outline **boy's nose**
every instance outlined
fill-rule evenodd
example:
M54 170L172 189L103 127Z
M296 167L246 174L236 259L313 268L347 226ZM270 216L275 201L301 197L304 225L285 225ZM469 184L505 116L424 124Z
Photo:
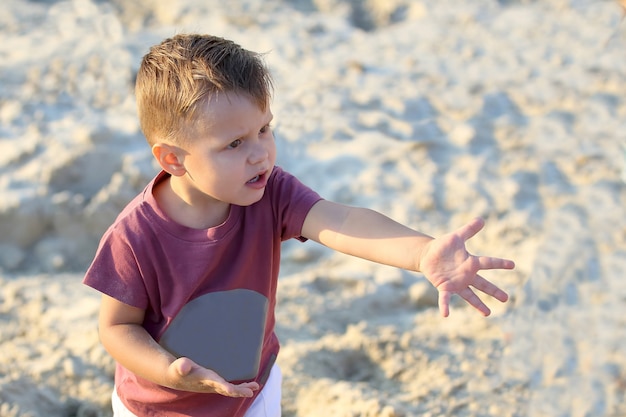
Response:
M269 151L266 146L262 143L258 142L254 147L249 157L249 162L252 164L256 164L265 161L269 156Z

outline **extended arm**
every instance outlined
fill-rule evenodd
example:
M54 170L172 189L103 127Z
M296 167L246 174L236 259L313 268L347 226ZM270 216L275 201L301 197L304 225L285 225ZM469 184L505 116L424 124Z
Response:
M250 397L259 387L256 382L243 383L238 385L231 384L214 372L196 364L188 358L176 358L160 346L148 333L142 326L145 311L125 304L103 294L101 304L99 322L99 333L102 344L115 360L127 369L134 373L159 385L179 390L197 392L216 393L227 396L236 397Z
M507 294L490 282L481 277L478 272L485 269L511 269L515 266L512 261L504 259L470 255L465 247L465 242L483 228L484 222L480 219L476 219L455 231L436 239L402 225L377 212L367 209L347 206L323 200L314 205L306 217L302 231L302 235L338 251L372 261L422 273L439 291L439 306L443 316L448 316L450 298L453 293L458 294L485 315L490 314L490 310L476 295L470 286L496 298L504 303L508 298Z

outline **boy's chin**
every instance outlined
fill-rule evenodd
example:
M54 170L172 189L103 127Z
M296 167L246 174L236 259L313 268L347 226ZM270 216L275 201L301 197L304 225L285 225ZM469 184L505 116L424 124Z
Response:
M257 203L258 202L263 198L265 191L265 189L261 190L258 190L257 193L259 195L250 198L242 199L242 201L233 203L234 204L244 207L250 206Z

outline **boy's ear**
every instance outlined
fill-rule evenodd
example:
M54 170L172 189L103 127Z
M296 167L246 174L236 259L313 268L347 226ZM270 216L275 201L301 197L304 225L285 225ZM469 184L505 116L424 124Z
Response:
M184 153L182 149L176 146L164 143L157 143L152 146L152 153L158 163L162 169L174 176L181 176L185 174L186 170L183 163L184 161Z

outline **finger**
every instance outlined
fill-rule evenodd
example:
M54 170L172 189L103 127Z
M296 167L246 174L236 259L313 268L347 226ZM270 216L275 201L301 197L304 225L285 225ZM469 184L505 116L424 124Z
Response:
M500 269L514 269L515 265L514 261L506 259L500 258L480 256L478 258L479 269L483 270Z
M485 316L489 316L491 313L491 311L481 299L469 288L466 288L458 293L458 294L470 304Z
M451 295L450 291L446 291L442 290L443 291L439 291L439 298L438 303L440 312L443 317L448 317L449 315L449 307Z
M508 301L508 294L504 291L491 282L485 279L481 276L477 275L471 285L482 292L495 298L499 301L504 302Z
M218 394L229 397L237 398L244 397L248 398L254 395L251 389L231 387L227 386L215 386L214 389Z
M484 227L484 220L480 218L476 218L474 219L458 229L457 229L456 233L465 241L471 238L475 235Z
M254 395L254 391L259 390L259 385L255 382L250 383L246 383L238 385L231 385L232 390L231 391L233 397L251 397Z
M248 388L254 391L258 390L260 387L260 386L257 382L251 381L253 382L248 382L240 384L239 386L243 387Z
M248 382L236 385L231 383L226 382L218 384L214 387L215 391L222 395L232 397L252 397L255 391L259 389L259 384L253 381L254 382Z

